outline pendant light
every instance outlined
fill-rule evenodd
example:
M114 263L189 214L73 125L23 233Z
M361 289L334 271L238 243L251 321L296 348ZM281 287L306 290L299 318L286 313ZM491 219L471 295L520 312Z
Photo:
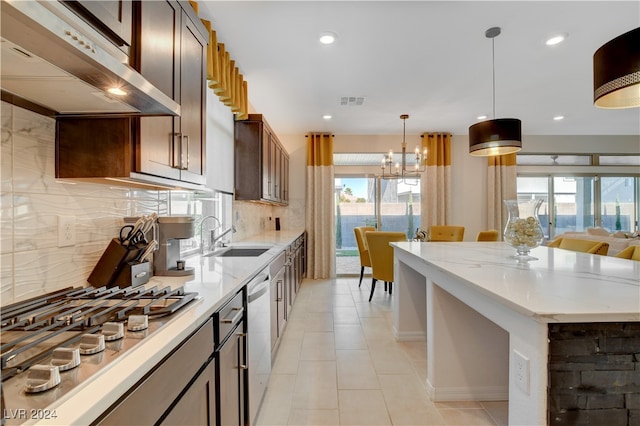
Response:
M600 47L595 53L593 57L594 87L594 103L596 107L612 109L640 107L640 27L614 38Z
M507 118L495 119L495 53L494 38L498 36L501 32L500 27L492 27L485 31L485 37L492 39L493 90L493 119L480 122L469 127L469 153L474 156L489 156L502 155L516 152L521 150L521 120L513 118Z

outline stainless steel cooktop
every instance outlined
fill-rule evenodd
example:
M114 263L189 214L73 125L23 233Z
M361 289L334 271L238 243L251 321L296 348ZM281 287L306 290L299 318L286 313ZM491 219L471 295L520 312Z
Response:
M133 347L146 337L161 328L172 316L197 298L197 292L185 292L183 288L117 288L72 287L0 308L1 325L0 332L0 358L2 370L2 424L19 424L34 418L55 415L47 407Z

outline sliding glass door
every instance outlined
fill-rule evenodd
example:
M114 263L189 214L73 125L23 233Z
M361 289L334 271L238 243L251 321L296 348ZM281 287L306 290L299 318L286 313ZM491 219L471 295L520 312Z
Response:
M395 179L389 180L362 176L343 176L335 178L335 208L336 240L336 275L359 274L360 268L359 255L355 239L354 228L362 226L372 226L379 230L403 232L407 234L407 239L412 238L415 233L416 228L420 227L420 189L419 180L405 182Z

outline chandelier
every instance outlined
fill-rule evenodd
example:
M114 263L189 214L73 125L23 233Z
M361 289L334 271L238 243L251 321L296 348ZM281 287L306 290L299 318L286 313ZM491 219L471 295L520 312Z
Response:
M415 149L415 165L414 169L408 168L407 159L406 128L406 120L410 116L407 114L403 114L399 117L403 120L403 133L401 157L401 162L394 162L394 154L391 149L388 154L384 155L381 161L381 166L382 174L378 176L383 179L401 179L406 183L416 185L417 181L410 183L405 179L419 179L420 173L426 170L427 149L425 147L422 154L417 146Z

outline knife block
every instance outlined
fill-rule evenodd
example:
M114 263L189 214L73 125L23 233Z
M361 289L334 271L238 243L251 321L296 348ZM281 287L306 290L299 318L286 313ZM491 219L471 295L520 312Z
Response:
M122 288L131 286L134 287L147 283L149 281L151 274L150 262L139 262L134 261L126 263L120 268L113 281L107 287L118 287Z
M132 247L132 248L122 246L117 238L113 238L110 242L99 260L87 280L87 281L95 287L110 286L118 276L125 265L130 262L133 262L140 253L143 248Z

